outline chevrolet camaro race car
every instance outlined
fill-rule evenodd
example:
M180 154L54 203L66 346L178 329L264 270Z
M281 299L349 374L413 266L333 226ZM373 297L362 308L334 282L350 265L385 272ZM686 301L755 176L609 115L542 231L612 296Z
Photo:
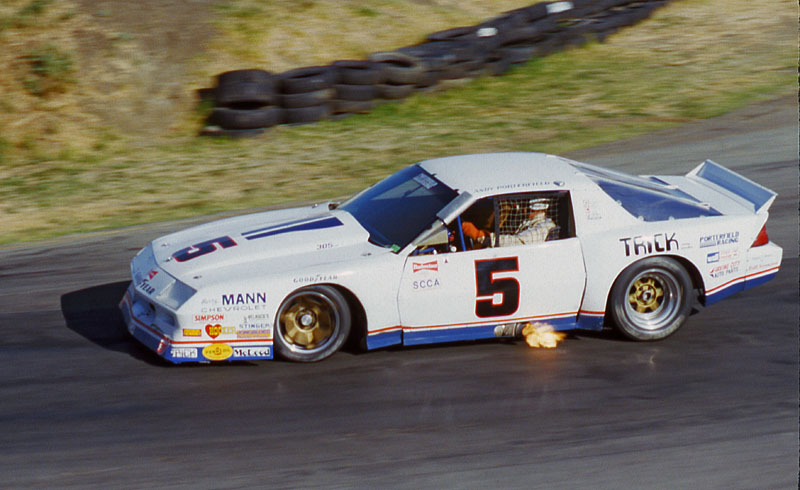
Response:
M575 329L601 330L606 323L634 340L649 341L667 338L683 324L697 303L708 306L738 291L764 283L778 273L783 249L768 240L766 224L775 193L713 162L706 161L684 176L635 176L551 155L532 153L505 153L456 156L423 161L399 171L344 202L264 212L216 221L154 240L134 257L131 264L132 281L120 304L126 326L135 339L173 363L269 359L276 355L293 361L318 361L335 353L349 337L366 348L519 336L523 326L533 322L549 324L556 331Z

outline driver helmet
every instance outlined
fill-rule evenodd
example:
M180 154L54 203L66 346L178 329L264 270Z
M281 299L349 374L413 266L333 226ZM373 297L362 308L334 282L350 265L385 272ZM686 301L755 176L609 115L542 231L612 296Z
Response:
M531 199L529 202L529 209L533 211L545 211L549 208L550 200L546 198L538 198L536 199Z

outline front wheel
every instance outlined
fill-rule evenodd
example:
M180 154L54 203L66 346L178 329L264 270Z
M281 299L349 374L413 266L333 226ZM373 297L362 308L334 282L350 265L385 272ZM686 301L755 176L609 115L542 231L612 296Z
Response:
M689 316L691 308L691 280L685 269L674 260L663 257L653 257L636 262L623 271L614 284L610 297L609 313L616 326L623 334L632 339L642 341L650 341L663 339L677 331Z
M285 299L277 314L275 334L275 346L277 353L285 359L301 362L315 362L328 357L338 350L350 333L351 317L347 302L341 293L331 286L320 285L304 288L293 293Z

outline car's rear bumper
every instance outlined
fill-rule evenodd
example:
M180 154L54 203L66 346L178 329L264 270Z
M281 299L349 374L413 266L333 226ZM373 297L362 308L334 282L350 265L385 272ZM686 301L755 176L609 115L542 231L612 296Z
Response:
M773 278L779 270L782 258L782 248L770 241L768 244L749 249L745 258L736 266L738 274L734 274L733 278L713 288L706 291L705 298L706 306L717 302L737 292L764 284Z

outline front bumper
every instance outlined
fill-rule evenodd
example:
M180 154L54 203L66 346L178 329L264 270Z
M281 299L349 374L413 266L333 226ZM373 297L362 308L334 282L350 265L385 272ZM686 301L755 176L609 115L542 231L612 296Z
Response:
M137 293L132 283L126 292L119 305L127 329L135 339L163 358L174 363L224 361L264 360L273 358L272 339L259 339L254 341L235 339L218 341L186 339L173 333L182 331L175 315L169 314L163 306L155 304L147 298ZM174 325L169 325L170 320Z

